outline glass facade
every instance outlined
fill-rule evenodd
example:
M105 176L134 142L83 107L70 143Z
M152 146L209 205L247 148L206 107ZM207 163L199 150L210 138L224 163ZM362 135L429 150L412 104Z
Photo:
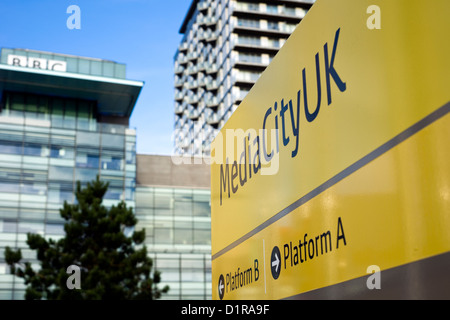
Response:
M211 299L211 229L210 190L168 187L150 187L138 185L136 189L136 214L139 221L137 231L145 227L146 233L146 239L145 243L157 269L161 271L162 282L160 286L169 285L171 290L161 298L166 299Z
M111 61L99 59L80 57L69 55L54 54L49 52L44 52L24 49L8 48L2 48L2 54L0 59L0 63L7 65L8 55L13 55L22 56L27 58L48 59L54 59L58 61L63 61L67 63L67 72L97 76L101 76L114 78L125 79L126 73L126 65Z
M96 103L92 101L15 92L3 92L2 107L0 114L0 299L23 299L25 288L22 280L9 274L9 269L4 260L4 250L6 246L21 248L24 259L29 259L37 265L34 252L28 249L26 242L26 232L36 233L56 239L64 235L63 220L58 213L64 201L73 202L76 181L80 181L83 185L99 176L110 184L104 203L108 207L124 199L129 207L135 207L136 156L136 134L126 126L97 122Z

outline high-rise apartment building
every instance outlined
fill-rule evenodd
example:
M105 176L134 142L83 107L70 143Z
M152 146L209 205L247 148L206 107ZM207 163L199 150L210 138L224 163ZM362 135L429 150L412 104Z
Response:
M315 0L193 0L179 32L184 35L175 56L175 102L174 149L175 154L210 155L210 144L218 131L234 111L312 5Z
M128 126L129 119L144 82L126 80L126 65L111 61L20 49L8 49L2 48L0 62L0 275L0 299L23 299L25 290L23 280L12 275L4 259L4 247L20 248L24 259L31 261L33 266L38 267L35 251L30 250L26 243L27 233L37 233L56 240L64 235L63 220L58 212L64 201L73 202L76 181L85 184L99 175L102 180L110 183L103 204L109 206L124 200L130 208L135 206L136 156L136 132Z

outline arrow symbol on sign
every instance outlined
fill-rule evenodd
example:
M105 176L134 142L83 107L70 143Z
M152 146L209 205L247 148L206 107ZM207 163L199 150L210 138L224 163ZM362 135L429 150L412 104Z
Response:
M225 289L224 285L224 281L225 283L224 278L222 273L219 278L218 284L218 288L219 296L220 300L222 300L224 296L224 287Z
M281 257L281 254L279 248L276 246L275 246L272 251L271 256L271 272L274 279L275 280L277 280L279 277L281 270L281 265L280 267L281 261L279 257Z
M278 272L278 268L280 263L280 261L276 253L275 254L275 261L272 261L272 267L276 266L275 267L275 271Z

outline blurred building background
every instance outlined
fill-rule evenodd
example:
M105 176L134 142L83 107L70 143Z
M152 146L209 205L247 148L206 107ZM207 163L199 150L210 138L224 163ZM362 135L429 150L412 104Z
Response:
M136 131L128 127L128 121L144 82L125 80L126 66L111 61L21 49L2 48L0 63L0 212L0 299L23 299L25 290L23 280L9 274L9 269L4 260L4 247L20 248L24 259L28 259L37 267L36 253L28 248L26 241L26 233L36 233L56 239L64 235L63 220L58 213L65 200L73 204L76 181L84 185L99 175L101 180L111 183L103 203L108 207L124 199L128 207L135 207L136 155Z
M175 165L170 156L136 155L136 131L129 127L129 120L144 83L126 79L126 65L112 61L24 49L3 48L0 57L0 300L23 299L25 290L23 280L10 275L4 256L4 247L20 248L24 257L38 267L35 253L26 246L26 234L30 232L57 239L64 235L63 220L58 213L64 201L73 202L76 180L83 185L99 176L110 185L103 203L108 207L122 201L134 209L139 222L137 229L145 228L147 248L157 270L162 272L162 285L170 285L170 290L164 299L211 299L211 249L210 168L205 164L189 164ZM311 6L313 1L274 0L193 0L180 29L184 36L175 55L175 154L209 156L209 143L234 111Z
M137 155L137 164L136 215L139 221L136 230L146 229L146 239L145 243L157 270L162 271L161 286L169 285L170 289L167 295L163 295L162 299L187 299L194 300L211 299L211 224L210 189L210 166L205 164L189 164L175 165L170 156Z
M0 299L23 299L25 290L23 280L11 275L4 259L4 247L21 248L24 259L30 260L35 268L39 267L35 252L29 249L26 240L26 233L37 233L56 240L64 235L63 220L58 212L65 201L73 204L76 180L84 185L99 175L101 180L111 183L103 204L109 207L123 200L135 210L139 223L138 228L146 228L146 245L156 268L162 272L162 285L170 285L170 290L165 299L211 299L210 171L208 165L175 165L170 156L158 156L136 155L136 131L128 127L128 120L144 83L125 79L126 65L110 61L22 49L3 49L1 54L0 79L1 106L0 111Z

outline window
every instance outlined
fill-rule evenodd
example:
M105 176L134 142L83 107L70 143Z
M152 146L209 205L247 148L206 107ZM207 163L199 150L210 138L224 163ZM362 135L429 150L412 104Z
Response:
M253 82L258 80L260 73L256 72L244 71L239 71L238 76L238 80L245 81Z
M257 54L241 53L243 52L239 53L239 61L244 62L257 63L261 63L262 60L261 55Z
M194 244L201 245L210 245L211 243L211 234L210 230L196 230L194 234Z
M65 101L65 106L63 122L63 127L69 129L75 129L76 127L76 101L74 100L69 100Z
M8 233L16 233L17 231L17 222L13 221L3 220L2 227L3 225L1 232Z
M237 9L242 10L248 10L255 11L259 11L259 4L255 3L248 3L242 2L238 2L235 4Z
M50 156L51 158L66 159L73 159L74 157L74 149L70 147L59 146L55 146L53 144L50 148Z
M80 168L94 168L98 169L99 167L99 158L98 151L77 150L76 159L76 166Z
M80 73L89 74L90 70L90 61L82 59L78 59L78 72Z
M18 233L24 233L43 234L44 228L44 227L43 223L31 222L19 222L18 225Z
M175 229L174 236L174 243L177 244L185 244L185 245L194 243L193 242L193 238L192 240L193 234L192 229Z
M166 189L160 188L156 190L155 191L154 198L155 208L164 209L172 209L173 207L173 199L172 190L170 189Z
M259 20L245 19L239 18L238 21L238 26L254 28L259 28L260 24Z
M36 183L30 182L32 183L22 183L21 190L22 193L25 194L46 195L47 193L47 185L43 183Z
M95 105L93 102L75 99L64 99L38 95L9 92L6 92L5 114L15 117L22 117L34 119L38 119L51 120L53 127L57 127L70 129L74 129L78 126L79 129L90 130L95 130L95 114L94 116Z
M135 199L135 188L133 187L126 187L125 190L125 200L130 200L130 201Z
M267 13L277 14L278 12L278 7L275 5L267 5Z
M71 203L73 198L73 186L72 182L66 183L59 183L51 182L49 183L48 192L48 201L51 203L62 203L65 201Z
M173 242L173 229L165 228L155 228L154 233L155 231L155 243L160 244L172 244Z
M49 179L54 180L62 180L73 181L73 168L71 167L54 166L50 166L49 171Z
M104 170L123 170L124 168L124 164L123 153L117 152L113 152L103 151L102 155L101 156L101 168Z
M101 141L102 148L107 147L105 148L120 149L124 149L125 145L124 136L115 134L102 134Z
M92 181L98 173L98 169L80 168L76 168L75 173L75 181L88 182Z
M113 77L114 75L115 68L114 67L114 63L110 62L103 62L103 75L109 77Z
M102 75L102 63L99 61L91 61L91 68L90 73L93 75Z
M123 196L124 192L123 188L121 188L109 187L104 197L106 199L119 200L123 200Z
M136 144L133 142L127 142L126 145L126 163L129 164L135 164L136 162Z
M19 193L20 187L19 183L7 182L0 181L0 193L6 192L9 193Z
M271 30L279 30L278 22L270 22L269 20L268 25L268 29Z
M174 204L174 215L177 216L192 216L192 202L190 201L175 201Z
M297 25L293 24L285 24L284 29L284 31L292 33L295 29Z
M295 16L296 14L295 8L290 7L286 7L284 8L284 12L286 15L290 15Z
M45 234L48 235L64 235L65 233L63 224L46 224L45 227Z
M154 199L153 195L154 193L152 188L138 188L136 194L136 202L139 203L139 207L148 208L153 208L154 206Z
M211 209L210 206L209 201L205 202L194 202L193 205L194 212L194 216L206 217L210 216Z
M259 11L259 4L255 3L248 3L248 10L255 11Z
M47 148L44 146L39 144L29 143L25 143L24 146L24 155L33 156L38 156L38 157L42 156L46 156Z
M0 152L6 154L10 154L21 155L22 153L22 142L10 141L0 141Z
M78 131L76 134L76 142L77 146L85 146L94 147L98 149L100 145L100 135L99 133Z
M279 48L280 46L280 44L279 39L269 38L268 40L268 44L270 47Z

